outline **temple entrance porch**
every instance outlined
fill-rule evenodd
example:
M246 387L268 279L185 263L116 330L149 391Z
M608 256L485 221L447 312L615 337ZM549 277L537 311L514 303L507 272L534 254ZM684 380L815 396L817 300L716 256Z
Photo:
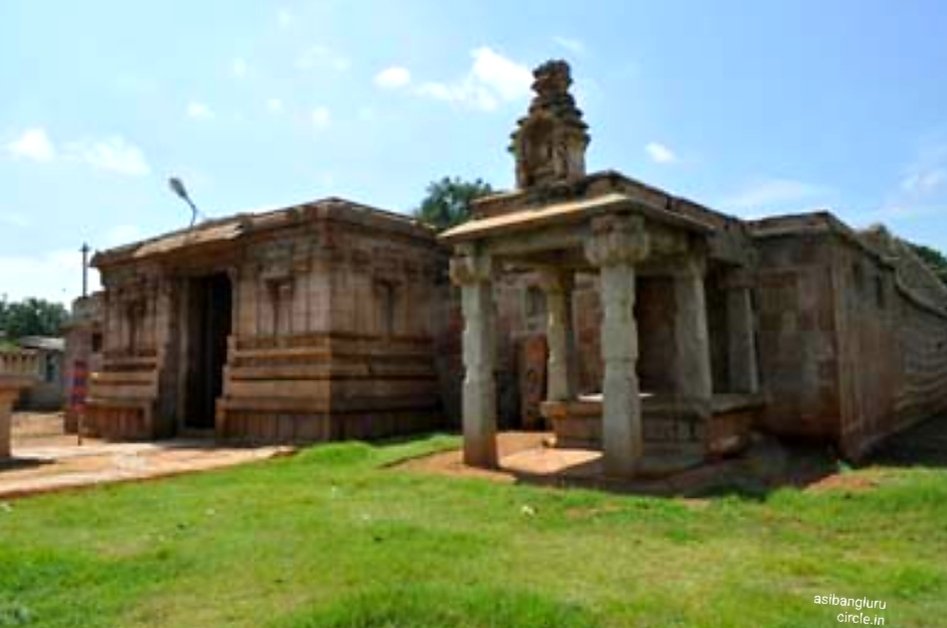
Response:
M443 237L456 245L451 277L461 288L465 328L463 342L465 374L463 397L464 457L467 464L488 468L498 467L496 444L495 311L492 289L493 277L504 272L539 272L546 303L548 356L546 401L541 406L560 446L601 450L603 474L624 477L675 472L738 448L746 441L759 401L750 285L738 280L741 269L719 266L708 254L705 225L678 215L651 212L622 194L609 194L595 198L545 205L472 221L450 231ZM602 315L600 330L602 381L597 391L579 391L576 384L577 356L572 320L574 276L578 273L597 273ZM712 325L721 338L712 343L704 281L711 265L725 295L715 307L723 308L723 322Z

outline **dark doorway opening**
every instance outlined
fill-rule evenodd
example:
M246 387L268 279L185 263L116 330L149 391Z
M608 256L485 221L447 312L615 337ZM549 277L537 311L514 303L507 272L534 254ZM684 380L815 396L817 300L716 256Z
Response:
M223 371L227 357L227 340L231 331L232 311L232 297L229 277L224 272L191 280L188 304L188 319L189 325L186 396L183 424L185 429L209 430L214 428L216 400L221 396L223 385Z

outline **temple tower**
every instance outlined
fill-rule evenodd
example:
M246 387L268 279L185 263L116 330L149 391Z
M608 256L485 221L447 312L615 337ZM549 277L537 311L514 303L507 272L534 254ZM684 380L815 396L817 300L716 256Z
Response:
M585 152L590 139L582 115L569 91L572 82L569 65L563 60L546 62L534 70L534 81L531 87L536 93L530 105L527 116L518 121L518 128L512 135L511 150L516 158L516 173L517 187L521 189L558 182L569 182L582 178L585 174Z

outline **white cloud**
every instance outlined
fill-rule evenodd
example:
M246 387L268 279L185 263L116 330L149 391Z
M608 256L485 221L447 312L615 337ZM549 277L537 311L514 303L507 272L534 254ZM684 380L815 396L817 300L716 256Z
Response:
M249 69L247 62L241 58L235 58L231 64L231 75L237 79L242 79L247 76Z
M554 36L553 40L556 44L577 55L581 55L586 52L586 48L583 42L577 39L559 36Z
M532 80L532 74L528 68L500 54L488 47L481 47L470 52L473 59L472 66L465 76L453 82L427 82L418 87L418 93L436 99L486 111L495 110L501 103L520 100L528 97Z
M99 139L86 139L64 143L61 151L57 150L43 128L26 129L16 140L8 144L8 150L15 155L43 162L56 160L76 162L98 169L122 174L135 176L148 174L150 170L142 150L120 136L112 136ZM2 221L11 224L12 219L8 216Z
M314 45L302 52L297 59L296 64L297 68L301 70L307 70L321 68L328 68L340 72L348 70L351 65L350 60L346 57L333 51L324 45Z
M214 117L214 113L210 107L204 103L195 101L193 101L187 104L186 111L187 116L193 119L211 119Z
M66 158L78 161L98 169L126 175L137 176L146 175L151 171L141 149L119 136L114 136L98 140L85 140L67 144L65 154Z
M311 112L310 117L313 127L319 130L327 128L331 122L331 115L329 109L323 106L315 107Z
M902 191L914 195L926 195L935 191L943 185L947 180L947 169L943 168L935 168L918 172L914 172L906 176L902 179L901 186Z
M8 151L15 156L41 162L50 162L56 157L56 149L43 127L25 129L17 138L7 144Z
M266 107L269 112L273 114L277 114L282 113L284 109L284 105L282 100L274 97L275 98L269 98L266 102Z
M653 162L660 164L667 164L674 163L677 159L676 155L670 148L663 144L656 142L650 142L645 146L645 150Z
M280 27L287 28L291 26L296 18L288 9L282 8L277 11L277 21Z
M724 211L760 210L770 210L776 207L784 208L788 205L804 202L810 203L819 197L824 197L830 192L827 188L796 180L776 178L767 178L754 181L722 200L718 203Z
M3 283L0 287L0 294L4 295L10 300L20 300L30 297L37 297L68 304L81 293L81 256L77 246L75 250L71 249L63 249L29 255L0 256L0 275L3 279ZM98 273L95 269L89 269L90 290L96 290L100 287Z
M407 86L411 81L411 72L406 68L398 66L393 66L385 69L376 74L374 78L375 85L381 88L388 89L395 89Z

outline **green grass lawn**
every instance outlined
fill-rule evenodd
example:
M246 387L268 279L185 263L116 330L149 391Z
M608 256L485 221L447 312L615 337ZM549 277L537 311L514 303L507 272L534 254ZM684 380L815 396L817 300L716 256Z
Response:
M807 492L784 488L758 500L730 496L699 501L638 497L433 476L385 467L395 460L458 444L454 437L434 437L378 446L354 443L317 446L294 456L217 472L19 500L0 506L0 625L110 626L833 626L839 609L813 604L815 594L885 600L885 626L947 626L947 469L875 468L853 471L879 480L870 490Z

